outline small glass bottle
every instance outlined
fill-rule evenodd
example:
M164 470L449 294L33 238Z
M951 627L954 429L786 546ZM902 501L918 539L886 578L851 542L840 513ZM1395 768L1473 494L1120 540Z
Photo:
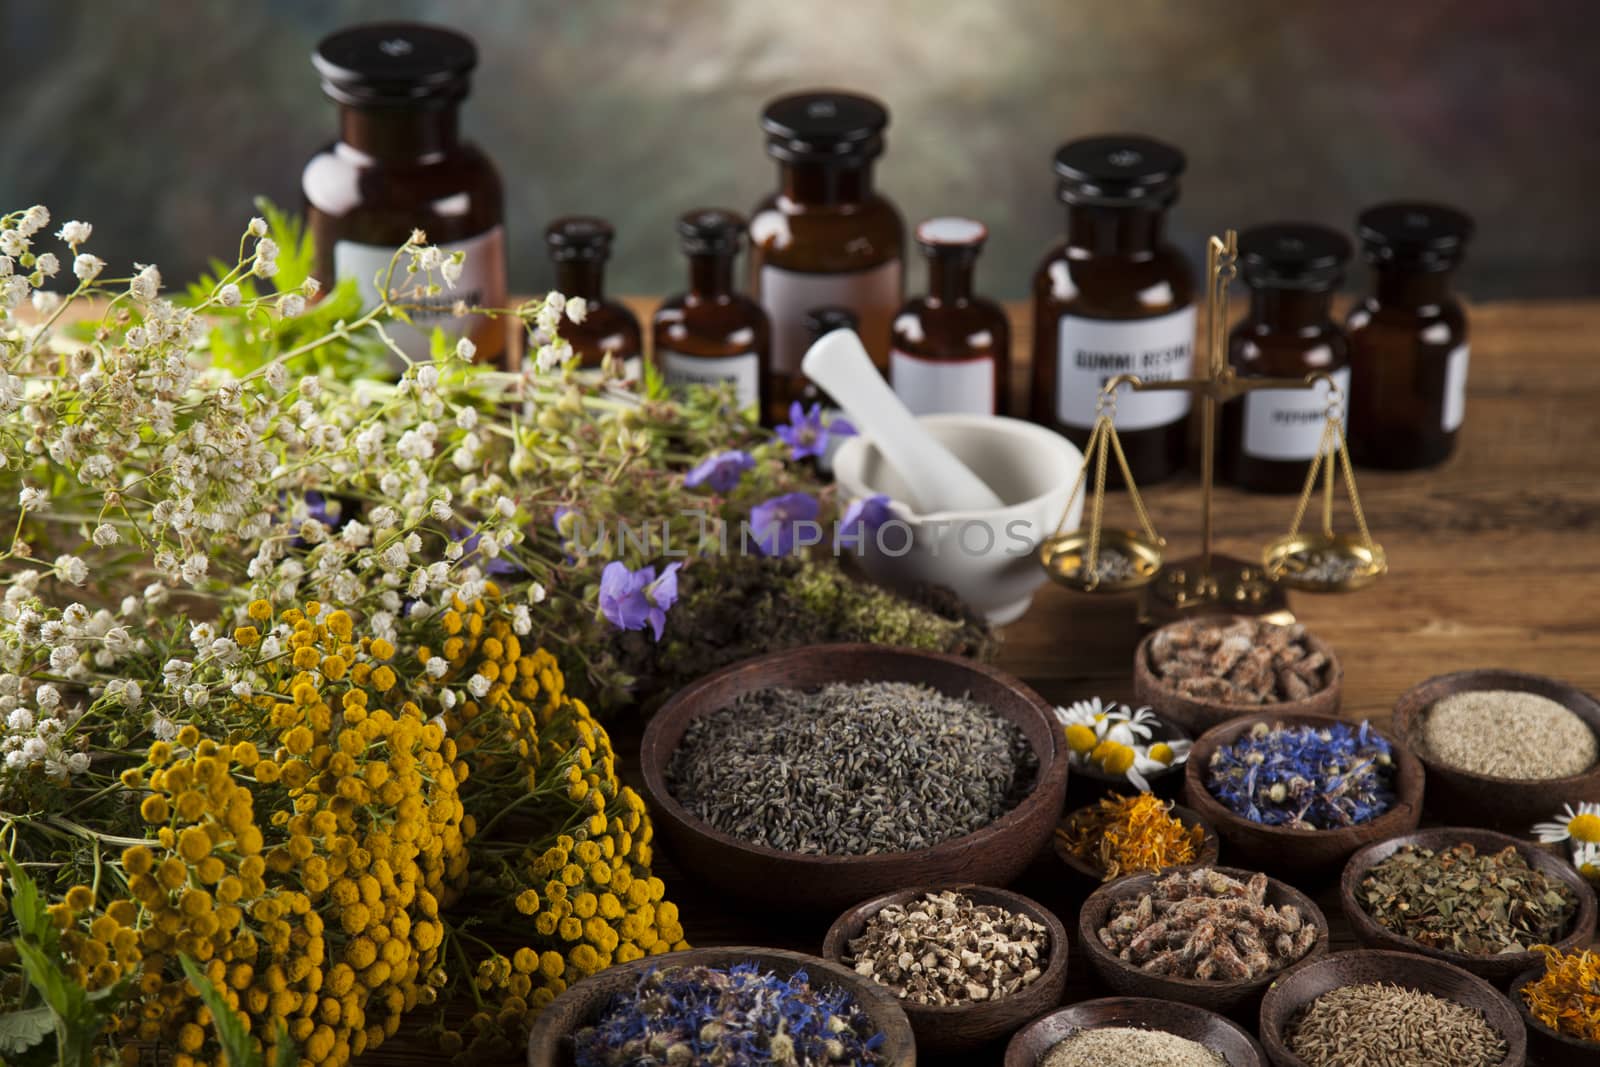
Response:
M467 97L478 54L471 39L444 28L408 23L379 23L349 27L322 40L312 58L326 94L339 104L340 137L307 162L301 186L317 255L317 277L325 282L353 277L369 307L379 301L378 280L399 247L419 228L434 245L466 253L461 278L435 296L405 294L402 302L426 308L409 312L415 325L393 322L384 328L411 359L427 359L435 327L452 337L468 336L475 343L479 362L505 362L509 323L478 315L454 316L454 305L501 307L506 304L507 276L501 180L485 153L459 136L460 103ZM402 264L395 289L405 285Z
M1370 208L1358 217L1358 231L1367 261L1373 265L1374 291L1348 317L1351 368L1350 449L1355 463L1389 469L1417 469L1440 464L1452 454L1464 415L1469 352L1466 314L1451 285L1475 228L1470 217L1456 209L1429 203L1389 203Z
M1060 147L1054 160L1059 196L1067 205L1067 237L1045 257L1034 277L1033 419L1084 446L1097 414L1097 399L1106 381L1120 374L1135 374L1145 381L1175 380L1192 374L1196 316L1193 273L1185 257L1164 238L1167 212L1177 199L1185 158L1177 148L1145 137L1118 135L1081 139ZM1124 388L1117 396L1116 426L1136 482L1155 482L1177 473L1185 463L1191 395L1181 391L1136 393Z
M955 413L995 415L1007 407L1009 391L1010 329L1004 310L994 302L973 294L974 267L988 232L983 224L969 218L947 217L926 220L916 228L917 243L929 263L928 295L910 300L893 320L890 381L897 395L914 414Z
M848 330L860 334L860 323L854 309L837 306L824 306L807 310L801 320L807 347L836 330ZM836 419L845 419L844 414L830 395L814 383L806 379L799 395L796 399L808 414L812 405L820 405L821 421L824 427L831 426ZM824 454L817 458L817 469L825 475L831 475L833 458L844 438L830 433ZM786 408L783 421L788 421L790 413Z
M770 155L779 161L780 189L759 204L750 222L752 293L767 312L772 328L768 420L781 421L790 402L803 394L806 382L798 367L807 347L806 312L819 306L846 306L858 316L863 344L881 370L887 370L891 322L903 300L904 227L898 211L873 185L873 163L883 150L888 113L877 101L847 93L822 91L785 96L769 103L761 116Z
M586 216L571 216L554 220L546 230L547 249L556 271L556 290L568 298L582 297L588 310L581 324L564 319L558 330L560 337L570 343L577 354L578 370L597 372L608 354L621 364L626 380L638 381L643 375L643 348L641 327L635 315L623 304L604 298L604 271L614 237L613 227L603 219Z
M653 316L654 358L669 386L733 381L738 405L758 418L762 410L771 335L767 317L758 303L734 291L734 262L744 244L746 221L735 212L705 208L682 215L677 225L682 250L689 260L689 291L666 300Z
M1239 270L1250 291L1249 314L1229 334L1228 359L1240 377L1300 378L1317 371L1328 373L1341 393L1346 420L1351 378L1347 337L1331 316L1332 295L1342 280L1352 250L1349 241L1337 231L1314 224L1276 224L1252 228L1241 233L1237 243ZM1219 466L1224 479L1252 491L1284 493L1300 491L1326 425L1330 394L1325 382L1312 389L1266 389L1249 392L1223 406Z

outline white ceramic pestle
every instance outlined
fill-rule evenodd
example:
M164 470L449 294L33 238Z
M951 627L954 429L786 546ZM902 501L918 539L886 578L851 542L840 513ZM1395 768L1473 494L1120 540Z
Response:
M901 501L918 514L952 511L975 511L1004 508L1005 504L992 489L944 445L928 433L896 395L873 364L855 332L839 328L818 339L804 356L801 366L803 373L831 396L843 410L857 431L871 441L898 473L915 499Z

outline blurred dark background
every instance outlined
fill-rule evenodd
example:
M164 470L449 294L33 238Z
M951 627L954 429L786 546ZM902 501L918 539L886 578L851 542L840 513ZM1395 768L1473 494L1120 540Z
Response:
M1096 132L1143 131L1181 145L1190 162L1173 234L1195 258L1211 230L1291 217L1348 227L1360 207L1391 197L1437 198L1467 209L1480 223L1462 286L1475 299L1600 293L1600 226L1592 198L1600 161L1600 6L1586 0L1347 0L1331 3L1116 0L805 0L662 0L614 2L452 0L100 3L87 0L0 0L0 54L7 85L0 127L0 207L46 202L57 216L95 222L92 250L116 264L154 261L176 282L234 247L255 193L297 206L302 162L335 131L334 106L322 96L307 56L323 34L351 22L406 17L449 24L477 38L482 58L465 127L498 163L507 187L513 289L532 292L549 284L541 227L557 213L606 215L620 231L608 288L621 293L664 292L682 281L671 220L686 208L715 204L745 211L776 182L756 121L764 100L786 91L828 84L865 91L885 100L893 116L878 181L911 222L934 213L972 213L992 228L979 285L999 297L1017 297L1062 223L1048 161L1061 140Z

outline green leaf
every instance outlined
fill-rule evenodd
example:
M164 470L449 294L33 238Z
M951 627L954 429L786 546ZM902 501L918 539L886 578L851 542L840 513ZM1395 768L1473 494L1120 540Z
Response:
M70 1027L81 1024L88 1014L84 989L65 975L58 962L36 945L23 939L13 941L28 980L60 1022Z
M49 918L47 905L36 884L16 860L7 852L0 851L8 872L11 884L11 911L23 936L37 941L49 943L55 932L54 925Z
M665 377L653 361L645 361L643 365L643 384L646 397L653 400L664 399L667 395L667 386Z
M47 1005L39 1005L32 1008L13 1011L0 1016L0 1054L7 1056L19 1055L37 1046L54 1032L54 1014Z
M195 986L212 1016L214 1028L231 1067L260 1067L260 1057L253 1044L250 1035L237 1013L233 1011L212 983L188 955L180 955L180 961L189 982ZM280 1043L280 1059L284 1045ZM280 1034L281 1041L287 1034Z
M295 1067L299 1059L294 1045L290 1037L286 1026L280 1018L276 1027L276 1048L275 1061L273 1067Z

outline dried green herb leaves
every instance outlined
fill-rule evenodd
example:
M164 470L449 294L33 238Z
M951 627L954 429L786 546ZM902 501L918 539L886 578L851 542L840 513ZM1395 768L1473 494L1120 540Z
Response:
M1530 951L1536 944L1557 942L1568 930L1578 907L1577 895L1564 884L1531 867L1519 851L1511 846L1497 852L1480 854L1472 844L1463 843L1439 852L1407 845L1373 867L1363 879L1356 895L1361 907L1381 925L1426 947L1481 956Z

